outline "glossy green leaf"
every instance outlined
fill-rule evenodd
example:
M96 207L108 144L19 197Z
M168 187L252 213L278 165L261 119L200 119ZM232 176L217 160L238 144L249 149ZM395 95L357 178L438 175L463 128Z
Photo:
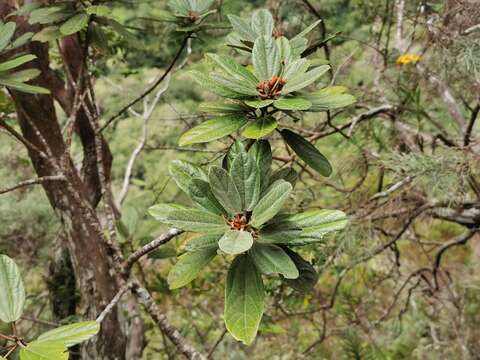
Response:
M206 249L187 253L179 257L178 261L169 273L168 277L168 281L170 289L176 289L184 286L189 283L197 277L203 268L205 268L216 255L216 249Z
M300 90L312 84L316 81L330 69L330 65L323 65L308 71L302 74L289 78L285 86L283 88L281 93L286 94L296 91Z
M29 41L31 40L34 34L33 32L26 32L24 33L16 39L9 45L7 47L8 50L15 49L24 45Z
M189 185L188 193L193 202L194 202L204 209L213 213L217 214L221 214L226 213L222 206L218 201L212 191L208 182L201 179L192 179Z
M253 157L245 151L238 154L233 161L230 170L230 174L241 198L242 202L242 210L251 211L259 199L261 187L260 176L257 165Z
M154 205L149 210L150 214L160 221L186 231L213 233L221 233L228 229L228 227L223 217L204 210L190 208L166 204Z
M265 275L280 274L289 279L293 279L298 278L299 272L290 257L285 253L281 247L271 244L264 244L256 243L251 252L249 253L252 258L255 265L260 272Z
M215 196L219 202L228 213L232 215L239 214L242 210L242 202L239 191L236 187L235 183L232 178L226 170L222 168L215 166L211 166L209 173L209 180L212 191Z
M250 106L250 107L258 109L263 108L272 104L275 101L272 99L266 99L264 100L246 100L244 101L246 105Z
M277 120L272 116L266 116L251 122L245 127L242 133L243 136L250 139L259 139L269 134L277 128L278 124Z
M284 203L287 199L292 189L292 185L284 180L278 180L270 186L266 193L260 200L254 208L252 212L252 216L250 222L253 227L258 227L265 223L269 220L273 218L281 209Z
M86 13L85 12L81 12L72 17L60 26L60 32L64 35L70 35L80 31L87 27L89 20L90 16Z
M236 255L248 251L252 247L253 243L253 238L250 232L246 231L228 230L221 238L218 243L218 247L224 252L231 255Z
M193 252L204 250L218 249L218 242L223 235L217 234L215 235L206 235L198 236L194 238L189 240L185 247L186 251Z
M107 17L111 15L112 9L109 7L105 5L94 5L86 8L86 13L89 15L95 15L100 16Z
M281 130L281 134L286 143L290 146L301 159L316 171L322 175L328 177L332 172L332 168L328 160L324 155L319 152L317 148L301 136L287 129Z
M0 21L0 51L2 51L10 42L15 32L16 27L16 23L14 22L8 22L4 24L3 25Z
M16 264L12 259L5 255L0 255L0 320L4 322L9 323L17 321L22 316L25 300L25 292L22 278L19 270Z
M33 341L26 346L21 348L19 358L20 356L20 360L68 360L69 354L66 347L62 341Z
M34 35L32 39L33 41L46 42L47 42L61 38L63 36L60 30L59 26L47 26L49 27L45 27Z
M280 71L281 66L280 55L278 48L274 39L270 36L261 36L255 40L254 46L252 52L252 60L256 75L259 80L270 80L274 75L278 75Z
M257 37L251 26L251 25L241 18L235 15L227 15L228 18L233 28L233 31L237 33L243 39L245 39L253 42L256 38Z
M298 37L290 40L290 44L292 49L292 57L295 58L300 57L304 51L308 48L308 41L306 38L302 37Z
M286 66L285 70L282 75L286 80L287 78L287 82L292 78L300 75L305 73L308 69L311 63L310 61L304 58L300 59L298 59L291 62Z
M251 259L248 255L240 255L235 258L228 272L225 293L225 305L224 318L227 329L234 338L243 342L247 345L252 343L256 335L263 314L265 293L261 276L255 267Z
M315 112L330 110L336 109L348 106L356 102L356 98L352 95L345 93L347 89L341 86L334 86L328 87L312 93L306 94L305 93L305 97L312 102L312 107L308 110Z
M208 120L184 133L179 140L179 145L184 146L199 143L209 142L231 134L239 129L246 124L247 120L243 115L232 114L218 117Z
M311 291L315 285L318 281L319 277L317 273L311 264L305 260L299 255L286 247L283 247L283 249L287 254L291 258L299 272L299 276L295 279L285 279L285 282L291 287L297 291L304 293Z
M189 185L192 179L196 178L204 180L208 180L208 177L204 171L200 167L195 164L191 163L187 161L179 160L175 160L170 163L169 168L169 172L175 181L179 188L181 188L184 192L188 194L189 189Z
M100 324L95 321L86 321L63 326L62 326L46 332L40 335L37 340L42 342L49 341L62 342L66 347L70 347L81 343L88 340L94 336L99 332L100 328Z
M274 105L277 109L284 110L290 110L294 111L307 110L312 106L312 103L308 100L303 98L297 97L284 97L274 101Z
M2 63L0 63L0 72L6 71L17 67L33 60L37 58L35 55L31 54L25 54L27 55L22 55L15 58Z
M254 12L252 16L252 24L251 22L252 29L255 33L257 37L264 36L272 37L274 26L274 22L273 18L271 14L268 10L264 9L259 9Z

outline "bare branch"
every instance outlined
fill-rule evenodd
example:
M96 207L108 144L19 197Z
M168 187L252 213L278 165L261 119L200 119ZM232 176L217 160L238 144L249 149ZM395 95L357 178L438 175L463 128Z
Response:
M103 321L118 303L121 299L124 294L132 288L132 284L127 284L123 286L122 286L114 297L97 318L95 322L102 323Z
M141 248L136 251L128 257L123 266L123 270L124 274L128 276L134 263L142 257L158 248L160 246L168 242L178 235L184 232L183 231L175 228L172 228Z
M48 176L31 179L23 181L11 187L4 189L0 189L0 195L3 194L16 190L23 187L39 184L52 181L66 181L66 178L62 175L55 175L51 176Z

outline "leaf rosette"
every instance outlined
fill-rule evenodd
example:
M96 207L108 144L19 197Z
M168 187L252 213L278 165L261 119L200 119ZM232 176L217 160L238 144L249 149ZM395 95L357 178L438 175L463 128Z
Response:
M173 204L159 204L150 208L148 213L161 222L198 235L188 242L186 250L169 273L168 280L171 289L175 289L187 285L219 254L234 257L228 274L225 296L225 320L228 331L236 338L247 344L252 342L257 332L264 308L264 292L262 275L279 275L295 289L306 290L315 284L317 277L314 267L289 247L320 243L326 234L342 229L347 223L346 215L342 211L313 209L299 214L286 214L281 211L289 198L296 180L296 172L292 169L282 169L271 172L272 154L268 141L261 140L253 143L248 150L240 140L233 144L224 158L222 167L212 166L206 174L200 167L188 162L177 160L170 165L170 173L180 188L186 191L195 206L189 207Z

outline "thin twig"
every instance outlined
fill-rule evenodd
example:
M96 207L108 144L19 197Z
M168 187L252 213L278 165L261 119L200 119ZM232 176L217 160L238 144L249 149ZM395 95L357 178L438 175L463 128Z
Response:
M55 175L51 176L47 176L26 180L21 182L11 187L4 189L0 189L0 195L3 194L16 190L23 187L39 184L42 184L46 182L59 181L66 181L66 178L62 175Z
M120 289L114 297L110 302L105 308L100 315L96 318L96 322L100 323L104 322L103 321L109 314L118 303L121 299L124 294L132 288L132 284L127 284L120 288Z

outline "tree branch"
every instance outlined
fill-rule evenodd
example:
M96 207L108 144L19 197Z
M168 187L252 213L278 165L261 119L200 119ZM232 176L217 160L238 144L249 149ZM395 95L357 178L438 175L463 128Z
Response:
M66 178L62 175L55 175L51 176L47 176L26 180L21 182L11 187L3 189L0 189L0 195L3 194L16 190L23 187L39 184L42 184L46 182L55 181L66 181Z

